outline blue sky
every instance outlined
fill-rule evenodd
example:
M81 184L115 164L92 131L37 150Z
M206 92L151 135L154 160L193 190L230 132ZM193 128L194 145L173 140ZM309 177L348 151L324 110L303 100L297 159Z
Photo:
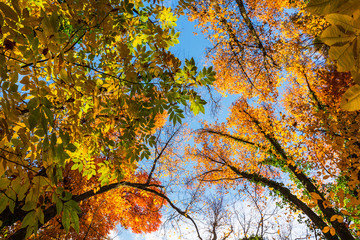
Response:
M195 28L196 23L188 21L186 16L181 16L178 21L177 29L180 33L179 41L180 43L170 49L180 60L184 61L185 57L189 59L193 57L199 69L201 69L205 65L209 65L206 60L206 48L211 47L211 43L206 39L199 29ZM212 117L210 113L210 108L206 107L205 115L200 113L199 115L194 118L186 118L185 120L193 130L201 127L199 123L200 120L205 120L212 123L217 120L220 122L225 122L229 112L229 108L234 101L236 100L237 96L230 96L225 98L222 98L220 104L222 108L217 114L216 117ZM149 240L158 239L158 236L151 234L146 234L142 235L136 234L132 234L130 230L125 230L120 227L120 233L117 235L110 235L115 240ZM168 6L174 7L174 0L168 0ZM173 236L166 236L166 239L178 239L175 233ZM216 95L220 97L220 94Z
M170 49L180 60L184 61L185 57L186 58L190 59L192 56L200 70L202 68L206 62L205 53L206 47L212 46L211 45L210 41L206 40L200 30L195 28L195 23L188 21L186 16L181 16L178 21L177 31L180 31L179 42L181 42ZM137 240L146 239L146 237L137 234L133 234L128 230L122 230L115 238L115 235L111 235L111 237L114 237L114 240ZM210 110L207 107L205 115L200 113L197 117L191 120L190 127L195 129L201 126L197 123L201 119L205 119L211 121L215 120L208 114ZM227 107L222 110L227 112ZM193 35L195 31L197 34ZM227 104L230 105L230 102Z
M196 22L191 22L187 20L187 16L181 16L178 21L177 29L180 33L179 41L180 43L169 49L181 60L184 62L185 58L189 59L193 57L197 65L199 70L206 66L211 66L211 63L207 62L206 55L206 48L212 47L212 43L208 40L205 37L202 33L201 30L195 27ZM221 98L221 103L220 101L221 108L217 114L215 118L211 116L210 111L211 111L210 106L206 107L205 115L200 113L198 116L193 119L190 127L195 129L201 126L197 123L201 120L206 120L210 122L214 122L215 120L219 120L221 122L225 121L228 115L228 110L232 103L236 100L236 96L221 97L221 95L214 91L215 97L216 99Z
M181 16L178 21L177 29L180 33L179 40L180 43L169 49L181 60L184 62L185 58L189 59L193 57L199 69L202 69L204 65L209 65L206 61L206 48L211 46L211 42L206 39L199 29L195 28L196 23L188 21L186 16ZM189 127L193 129L197 129L201 127L199 123L200 120L205 120L212 123L217 120L221 121L225 121L228 114L228 110L232 102L236 100L236 96L231 96L226 98L222 98L220 103L222 108L217 112L217 116L213 117L210 113L211 110L209 106L205 108L205 115L201 113L194 118L188 118L184 120L189 124ZM137 240L158 239L150 235L146 235L132 234L130 230L125 230L120 227L121 231L118 235L110 235L115 240ZM174 7L174 4L168 3L170 6ZM216 93L216 97L220 97L220 94ZM166 239L172 239L170 237ZM218 120L218 116L220 116Z

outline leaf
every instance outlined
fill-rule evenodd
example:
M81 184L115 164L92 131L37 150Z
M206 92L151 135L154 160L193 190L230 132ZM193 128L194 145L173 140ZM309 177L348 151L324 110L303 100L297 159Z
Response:
M329 232L330 228L327 226L323 228L322 231L324 233L325 233Z
M67 71L63 68L61 69L59 75L60 73L60 78L66 83L68 83L68 75Z
M29 226L26 231L26 234L25 239L27 239L31 236L34 231L35 233L35 227L33 226Z
M347 43L351 42L357 37L354 35L347 35L340 31L338 27L334 26L330 26L324 30L320 37L320 40L324 42L326 44L330 46L335 45L340 45L338 44L344 45Z
M351 71L351 74L355 83L360 85L360 73L359 73L356 71Z
M68 232L70 227L70 214L68 209L66 208L65 207L63 212L62 219L62 223L66 232Z
M37 204L38 203L31 201L26 202L25 204L21 209L25 211L29 211L35 209Z
M30 184L27 180L20 188L19 192L18 193L18 200L21 201L22 201L25 196L25 195L29 188Z
M30 99L28 103L27 102L27 107L30 111L38 107L39 103L39 98L35 97L31 99Z
M318 200L322 200L321 196L317 193L313 192L310 192L310 194L312 198L313 199Z
M16 11L18 15L21 15L21 11L18 0L11 0L12 5Z
M4 23L4 20L2 14L0 14L0 27L2 27Z
M73 225L74 228L77 233L79 233L79 218L77 212L76 210L75 212L75 208L74 210L70 210L71 217Z
M330 228L330 233L333 237L336 233L336 232L335 228L331 227L333 228Z
M74 209L77 213L81 213L81 209L79 208L78 203L73 200L71 200L69 201L64 204L70 208Z
M54 119L52 111L48 108L44 106L42 109L43 109L46 115L49 122L50 126L54 127Z
M360 109L360 85L356 84L355 85L350 87L343 95L341 100L340 107L344 110L351 111L355 111Z
M2 196L0 199L0 214L5 210L8 205L8 203L10 199L5 196Z
M35 211L30 211L32 212L27 213L22 222L21 228L25 228L27 226L34 226L35 222L36 222L35 217Z
M334 13L335 14L329 14L325 16L325 19L331 24L336 26L346 34L348 33L352 34L358 32L360 29L360 28L358 25L354 24L354 19L351 17L347 15L342 14L338 14Z
M332 46L329 51L329 55L331 59L336 61L339 73L340 72L344 72L352 70L352 69L355 64L355 60L352 45L349 43L342 46Z
M10 7L4 3L2 2L0 2L0 9L4 14L6 17L11 19L15 21L16 23L18 20L18 16L16 12Z
M64 201L67 201L71 199L72 195L71 193L67 191L63 191L60 198Z
M56 204L57 214L60 214L63 208L63 203L61 199L56 196Z
M0 178L0 189L5 189L10 185L11 181L7 178Z
M42 209L40 208L42 207L40 207L36 209L37 217L40 223L43 224L44 224L44 213Z
M314 14L320 15L324 15L324 14L328 13L330 6L331 1L329 0L310 0L306 7L306 10Z
M32 130L39 124L39 119L41 118L40 109L39 107L37 108L33 111L31 111L28 119L29 125L29 129Z

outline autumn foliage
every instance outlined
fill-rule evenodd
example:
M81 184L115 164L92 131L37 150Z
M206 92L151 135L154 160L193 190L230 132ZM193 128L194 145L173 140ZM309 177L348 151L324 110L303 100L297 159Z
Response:
M0 221L2 238L19 239L29 238L92 239L104 238L118 223L136 233L155 232L161 224L161 207L166 204L194 225L197 235L201 240L201 232L192 216L192 206L198 204L195 198L210 189L227 189L220 194L239 193L250 182L257 194L265 193L265 188L281 198L284 203L306 215L313 228L329 240L353 240L360 234L360 143L359 130L360 82L359 42L360 4L355 0L324 1L252 0L180 0L176 11L164 6L163 1L121 0L58 0L0 0ZM160 133L165 124L172 126L182 123L186 109L195 114L204 113L206 103L198 89L209 89L213 82L216 90L224 96L237 95L225 122L202 122L203 127L195 132L194 144L180 150L184 157L179 159L176 151L168 150L177 130L165 141ZM186 12L212 43L206 54L212 67L198 70L193 59L181 62L169 49L179 42L176 27L177 14ZM170 199L161 183L180 172L190 162L188 189L195 191L191 202L183 211ZM222 235L227 238L233 235L232 228ZM145 162L149 168L138 168L140 162ZM216 236L215 223L211 233Z
M79 230L78 234L73 228L67 233L62 225L60 217L54 218L45 225L39 233L39 238L70 239L99 239L103 238L109 234L112 229L116 232L116 227L119 223L124 228L128 228L135 233L148 233L157 230L161 222L161 216L160 209L164 203L163 199L150 193L132 188L128 187L120 187L105 193L97 195L87 200L80 202L79 206L81 210L79 217ZM64 180L66 179L65 188L70 189L73 195L79 194L89 189L96 189L96 180L93 178L88 180L82 177L78 172L70 171L65 171ZM148 175L145 173L138 173L131 176L133 182L146 182ZM152 184L159 184L161 183L153 181Z
M212 84L214 73L210 67L198 70L193 59L182 62L168 50L177 43L179 34L175 30L176 15L159 1L123 0L107 1L87 0L83 1L21 0L1 0L0 5L0 145L0 224L4 232L3 236L13 239L24 239L37 232L50 234L50 229L62 236L67 236L60 226L73 237L74 231L85 235L96 229L105 235L118 222L135 232L154 231L159 225L159 208L164 203L153 195L165 197L151 174L147 177L136 171L138 161L151 159L156 140L155 134L167 120L175 125L184 119L183 108L188 107L195 114L203 111L205 102L197 91L197 87ZM109 208L100 207L102 199ZM109 212L111 205L117 211ZM81 181L83 185L74 185ZM117 201L109 203L112 198Z
M208 57L217 72L215 86L223 95L238 94L238 98L230 108L230 114L225 123L203 123L203 129L199 130L195 146L191 146L188 151L189 159L197 163L196 174L199 185L220 185L241 190L241 185L250 182L269 188L298 210L302 211L324 235L325 239L355 239L360 227L358 219L360 198L359 185L359 142L358 131L359 113L344 111L344 99L349 97L349 104L355 104L357 95L352 89L354 76L344 72L346 59L353 52L346 52L346 58L336 57L345 47L354 44L351 28L358 18L358 12L350 17L333 15L327 17L315 16L306 11L306 4L301 1L291 3L287 1L225 1L195 1L189 11L190 19L196 21L203 32L213 43L213 47L208 49ZM313 1L308 5L327 14L337 11L336 6L347 14L354 7L360 7L355 1L333 1ZM328 25L327 20L334 25L331 29L345 32L339 38L328 36L330 30L324 30ZM286 175L290 180L285 186L281 180ZM332 39L330 50L324 43L329 44ZM350 27L342 27L348 23Z

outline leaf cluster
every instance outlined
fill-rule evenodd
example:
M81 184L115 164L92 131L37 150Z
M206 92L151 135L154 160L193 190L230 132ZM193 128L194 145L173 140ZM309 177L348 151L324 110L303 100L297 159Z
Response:
M360 5L358 1L352 0L339 0L335 1L321 0L311 0L307 6L307 10L315 14L323 16L331 25L323 31L320 37L321 41L330 46L329 55L330 59L335 62L339 72L346 72L350 71L354 80L355 85L351 86L344 94L340 105L342 109L350 111L360 110L360 57L359 55L360 49L358 45L360 30L359 26L360 22Z

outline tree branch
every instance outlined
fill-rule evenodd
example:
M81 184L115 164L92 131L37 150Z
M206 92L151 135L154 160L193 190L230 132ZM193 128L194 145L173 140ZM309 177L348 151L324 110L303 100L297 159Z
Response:
M342 240L355 240L351 233L344 223L340 223L336 221L329 221L333 215L342 215L337 212L333 208L329 207L325 208L323 204L326 200L323 194L303 172L298 168L297 168L295 164L290 163L290 164L285 165L303 185L309 193L313 192L318 194L322 199L317 201L317 205L320 209L329 223L335 228L336 232ZM272 136L262 129L260 122L254 117L250 114L244 110L242 111L247 114L259 130L264 136L271 144L275 150L281 157L285 163L290 159L287 155L284 149L282 148L280 143Z
M170 199L164 194L155 190L149 187L161 187L160 185L152 184L133 183L124 181L118 183L113 183L99 188L101 189L95 193L91 190L79 195L73 196L72 199L76 202L83 201L93 196L101 194L107 192L116 188L120 186L131 187L150 192L166 200L174 210L175 210L181 215L189 219L194 225L196 229L199 239L202 240L197 226L194 220L185 212L180 209L174 205ZM56 205L54 204L46 209L44 212L44 224L39 223L39 228L40 228L49 221L57 215ZM12 236L10 236L9 240L23 240L26 235L26 228L21 228L15 232ZM22 211L24 210L19 209L22 213L18 220L25 217L28 212ZM19 212L14 212L13 216Z
M257 44L259 49L262 51L264 57L268 57L271 61L274 67L278 68L278 66L275 62L273 58L269 55L267 53L251 21L247 14L245 7L242 0L236 0L240 13L243 18L245 23L249 29Z
M227 165L231 170L239 176L257 184L261 184L273 189L279 192L281 196L282 196L286 199L292 203L299 209L303 211L312 221L319 229L323 229L327 224L310 208L296 196L292 194L290 190L282 185L282 184L272 180L266 178L258 174L254 173L249 173L241 171L235 167L231 165ZM323 235L329 240L338 240L338 236L332 236L329 231Z

